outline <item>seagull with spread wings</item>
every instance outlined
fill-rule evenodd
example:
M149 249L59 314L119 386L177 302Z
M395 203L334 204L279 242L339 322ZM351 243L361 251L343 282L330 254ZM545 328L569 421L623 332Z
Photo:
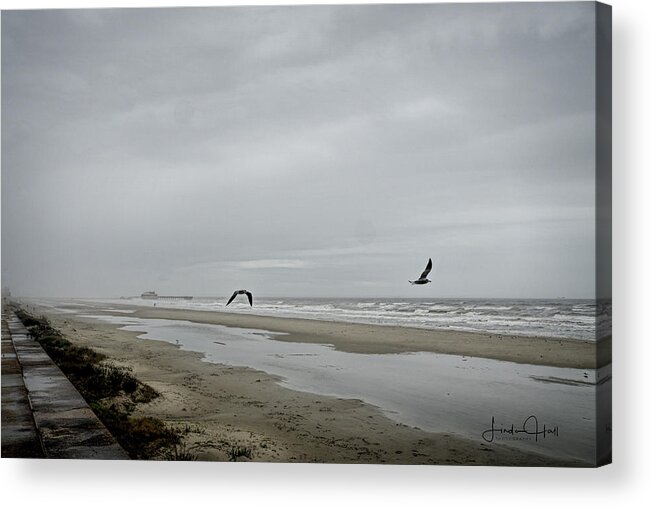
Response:
M232 295L226 305L227 306L235 299L237 295L244 294L247 296L251 307L252 307L253 298L251 292L247 290L243 289L239 290L236 290Z
M417 280L413 281L409 280L409 284L420 285L430 283L431 283L431 280L427 279L427 277L430 272L432 268L432 262L431 258L430 258L425 269Z

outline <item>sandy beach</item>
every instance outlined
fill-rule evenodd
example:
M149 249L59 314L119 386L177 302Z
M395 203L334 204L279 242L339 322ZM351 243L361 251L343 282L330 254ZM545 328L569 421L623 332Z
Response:
M341 351L369 354L416 352L430 352L488 358L519 363L576 368L595 368L610 363L610 338L597 342L568 339L487 334L446 330L437 331L403 327L368 325L364 324L262 316L230 313L154 308L130 307L124 307L134 310L133 317L180 320L245 328L257 328L285 334L275 336L274 339L297 342L330 344Z
M202 361L202 354L181 350L173 344L155 340L136 339L137 333L121 330L115 325L41 308L55 326L74 343L91 347L105 354L114 362L131 367L138 378L163 394L159 399L139 407L139 415L151 415L162 419L172 426L188 430L185 439L188 448L201 460L227 460L229 448L237 444L253 449L253 461L355 463L529 465L586 466L578 460L566 460L525 452L500 444L490 444L453 435L428 432L393 421L375 407L358 400L317 395L283 388L275 376L250 368L229 366ZM190 311L131 307L133 317L185 320L289 333L274 338L297 342L330 343L343 350L370 353L398 352L424 350L451 353L470 353L474 346L480 355L523 362L538 359L553 364L589 364L594 355L587 343L563 341L563 353L538 347L529 339L484 336L465 333L442 334L385 327ZM403 340L396 342L397 333L402 333ZM488 350L491 343L497 344L492 351Z

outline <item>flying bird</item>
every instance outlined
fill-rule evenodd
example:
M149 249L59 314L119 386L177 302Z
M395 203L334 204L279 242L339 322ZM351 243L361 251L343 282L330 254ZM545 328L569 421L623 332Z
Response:
M247 290L243 289L239 290L236 290L232 295L226 305L227 306L235 299L237 295L244 294L247 296L251 307L252 307L253 298L251 292Z
M432 262L431 258L430 258L425 269L417 280L413 281L409 280L409 283L417 285L426 284L431 282L431 280L427 279L427 277L430 272L432 268Z

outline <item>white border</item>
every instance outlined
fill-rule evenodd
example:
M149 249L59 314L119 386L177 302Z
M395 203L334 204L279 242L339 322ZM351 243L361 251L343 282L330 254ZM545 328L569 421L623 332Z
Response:
M136 504L162 506L252 504L264 506L355 504L362 505L463 505L473 502L480 506L524 506L585 505L595 501L602 505L639 504L637 498L651 498L650 482L651 434L647 364L651 354L645 318L649 312L649 225L650 182L649 132L644 129L651 115L649 106L651 37L649 1L641 0L612 0L613 10L614 149L613 226L614 350L614 465L595 470L396 466L181 463L0 460L0 497L5 505L46 503L51 506ZM167 0L130 2L101 0L55 1L0 1L1 9L159 6L238 5L291 3L267 1L236 2ZM294 2L303 4L352 2Z

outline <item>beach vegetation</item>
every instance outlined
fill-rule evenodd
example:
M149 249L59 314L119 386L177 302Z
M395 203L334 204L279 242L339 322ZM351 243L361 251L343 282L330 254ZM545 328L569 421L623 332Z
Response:
M197 455L187 449L186 443L181 442L180 444L173 446L171 455L169 459L172 461L197 461Z
M64 337L61 332L53 327L47 318L34 316L17 306L14 310L16 314L49 356L68 378L88 403L90 407L132 459L164 459L170 455L180 460L191 460L192 455L185 447L181 447L182 432L168 427L162 420L152 417L136 417L133 413L138 404L150 402L159 396L158 392L135 377L131 369L108 360L106 356L88 347L78 346Z
M159 459L181 442L179 433L167 427L162 420L152 417L138 417L131 415L132 410L119 403L108 404L95 402L90 406L115 437L132 459Z
M236 445L231 447L228 453L229 459L231 461L237 461L238 458L243 457L248 459L252 459L252 449L248 447Z

